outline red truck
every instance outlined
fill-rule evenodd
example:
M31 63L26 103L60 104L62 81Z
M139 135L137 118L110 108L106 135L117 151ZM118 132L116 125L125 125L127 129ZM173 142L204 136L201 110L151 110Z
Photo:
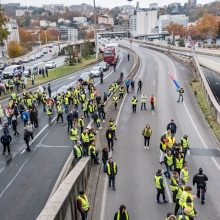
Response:
M114 44L111 44L107 45L104 51L104 61L108 63L110 65L114 65L112 64L117 63L118 59L118 45Z

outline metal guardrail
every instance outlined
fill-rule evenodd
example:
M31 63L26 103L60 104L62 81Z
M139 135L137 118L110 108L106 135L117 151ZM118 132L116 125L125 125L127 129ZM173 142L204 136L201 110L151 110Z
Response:
M77 220L81 219L79 212L77 210L76 202L76 198L80 190L86 191L86 189L92 164L89 157L82 158L70 172L60 185L55 193L51 197L38 217L37 220ZM130 51L134 54L134 64L130 72L126 78L133 78L139 68L140 64L140 59L134 51ZM113 94L108 98L105 104L105 111L108 113L112 106L112 98ZM115 94L119 92L119 87L114 93ZM121 47L128 50L129 48L123 46Z

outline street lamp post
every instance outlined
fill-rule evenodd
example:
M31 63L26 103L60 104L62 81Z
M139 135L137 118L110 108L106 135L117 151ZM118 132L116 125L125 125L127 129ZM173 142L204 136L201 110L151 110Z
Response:
M94 6L94 32L95 44L96 58L97 60L98 58L98 46L97 35L96 22L97 24L96 19L96 7L95 0L93 0Z

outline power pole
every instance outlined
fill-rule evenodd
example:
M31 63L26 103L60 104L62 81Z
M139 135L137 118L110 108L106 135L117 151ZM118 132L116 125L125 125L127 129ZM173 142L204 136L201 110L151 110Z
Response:
M96 16L96 7L95 0L93 0L94 6L94 32L95 44L96 58L97 60L98 58L98 45L97 34L96 23L97 25Z

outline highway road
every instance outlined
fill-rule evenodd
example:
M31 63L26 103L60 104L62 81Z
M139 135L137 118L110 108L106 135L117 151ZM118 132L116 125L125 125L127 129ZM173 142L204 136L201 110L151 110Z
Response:
M191 153L187 160L189 167L190 181L189 185L192 185L192 178L201 166L209 178L206 203L203 207L197 198L195 202L195 207L198 212L198 220L215 220L219 219L220 213L220 208L218 200L220 197L219 185L220 177L220 157L219 145L216 141L205 120L194 97L188 82L193 78L191 71L186 65L176 61L164 54L148 49L144 49L133 43L132 47L138 54L141 58L141 66L136 78L136 82L140 77L143 81L143 91L149 96L153 93L157 99L156 109L154 115L149 109L149 103L147 106L147 111L140 111L140 102L138 105L137 113L133 113L131 107L131 98L136 94L132 93L128 94L124 101L123 106L119 110L117 134L117 140L112 154L113 160L117 162L118 166L118 174L116 177L116 192L108 187L106 174L101 173L98 188L93 219L100 220L112 220L115 213L121 204L126 205L128 211L131 219L140 220L147 219L158 220L162 220L166 218L166 213L174 211L174 205L171 200L171 193L166 184L166 196L169 204L156 204L156 190L154 182L154 175L159 168L165 169L159 162L159 158L160 154L159 149L160 137L165 131L167 125L173 118L177 125L177 142L183 135L188 134ZM184 103L177 103L178 95L173 84L168 77L169 73L174 74L185 89ZM152 126L153 132L151 140L150 149L144 149L142 130L148 122ZM196 193L195 186L192 193ZM138 97L140 101L140 95Z
M31 220L36 218L44 206L47 200L63 166L72 150L72 144L67 133L67 126L55 123L52 126L48 127L46 114L41 111L39 113L39 124L40 126L34 133L35 138L31 145L31 152L29 153L25 152L25 147L23 139L23 124L20 120L18 130L20 133L20 137L13 137L11 149L12 151L12 157L0 155L0 219L3 220ZM119 60L116 72L113 71L112 66L108 71L104 73L104 84L99 85L99 79L94 79L101 96L111 83L119 78L121 71L126 75L133 66L133 56L130 62L126 62L127 56L125 51L121 49L121 59ZM65 88L74 84L82 72L80 71L76 73L55 81L51 82L52 90L54 92L62 87ZM91 67L84 70L83 71L88 71ZM37 108L41 109L42 105ZM2 104L5 105L5 100ZM64 114L64 121L66 117Z

